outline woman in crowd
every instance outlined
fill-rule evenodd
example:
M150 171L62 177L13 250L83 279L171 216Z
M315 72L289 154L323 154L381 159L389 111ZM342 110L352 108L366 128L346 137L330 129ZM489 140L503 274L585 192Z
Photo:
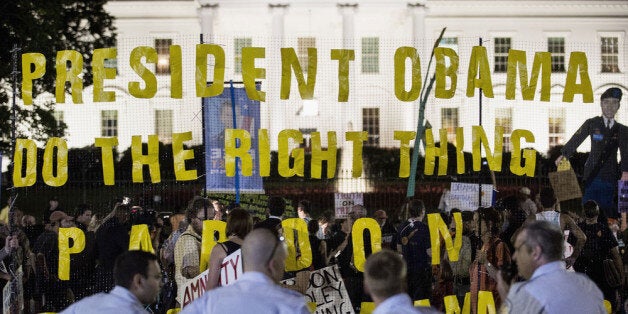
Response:
M220 284L220 272L223 259L238 250L241 246L245 237L253 228L253 220L249 213L245 209L237 208L230 212L227 221L226 232L228 237L227 241L215 245L210 256L209 275L206 289L210 290L219 286Z
M498 271L502 266L511 263L510 253L507 245L499 236L501 224L499 213L493 207L478 209L474 217L476 224L476 234L480 237L482 245L476 254L475 259L470 268L470 273L471 309L473 314L477 311L478 297L478 291L488 291L492 292L495 303L495 308L500 308L502 300L501 300L497 290L497 283L495 279Z

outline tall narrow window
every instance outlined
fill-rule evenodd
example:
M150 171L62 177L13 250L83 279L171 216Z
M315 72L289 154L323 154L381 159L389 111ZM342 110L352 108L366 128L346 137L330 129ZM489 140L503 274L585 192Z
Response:
M251 47L252 45L252 38L235 38L234 41L234 73L237 74L241 74L242 72L242 48L247 47Z
M173 114L173 110L155 110L155 132L158 136L160 141L164 143L170 143L172 140L172 133L173 123L172 118Z
M601 55L602 67L601 71L607 73L619 73L619 42L618 37L601 37Z
M52 114L55 119L57 127L59 127L63 122L64 124L64 111L56 110L52 112Z
M380 134L379 115L379 108L363 108L362 110L363 130L368 132L368 138L367 145L375 146L379 145Z
M379 37L366 37L362 39L362 73L379 73Z
M447 139L449 143L456 144L456 128L458 127L459 123L458 108L441 108L441 124L443 128L447 130Z
M316 37L300 37L298 39L297 56L303 72L307 74L309 62L308 57L308 48L316 48Z
M548 50L551 54L552 72L565 72L565 37L548 37Z
M499 126L503 127L504 131L503 140L503 151L507 152L511 151L511 143L510 136L512 132L512 108L495 108L495 126Z
M158 59L156 67L156 74L170 74L169 53L169 48L172 44L172 39L155 39L155 48L157 52Z
M117 110L101 110L101 136L108 137L118 136L118 114Z
M511 38L503 37L498 37L494 38L494 42L495 40L494 47L494 72L502 72L502 73L507 71L507 65L508 53L511 47Z
M565 132L565 108L550 108L548 117L549 145L550 148L555 146L564 144Z

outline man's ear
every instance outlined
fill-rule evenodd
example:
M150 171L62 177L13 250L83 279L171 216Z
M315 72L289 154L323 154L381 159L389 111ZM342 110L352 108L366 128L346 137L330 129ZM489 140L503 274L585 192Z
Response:
M141 274L137 273L135 274L134 274L132 279L131 288L130 290L140 288L142 285L142 280L144 279Z
M535 260L539 260L542 256L542 249L540 245L535 245L532 251L532 255L534 259Z

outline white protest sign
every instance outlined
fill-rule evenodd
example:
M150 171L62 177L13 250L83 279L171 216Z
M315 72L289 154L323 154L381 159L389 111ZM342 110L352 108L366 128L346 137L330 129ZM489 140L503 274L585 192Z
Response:
M363 204L363 193L335 193L335 218L346 218L348 213L351 211L353 205L359 205Z
M220 280L222 286L226 286L234 283L237 279L241 277L243 273L242 260L241 249L239 249L228 256L224 258L221 266Z
M306 296L309 301L316 304L316 311L313 313L337 313L350 314L354 313L353 308L344 283L336 264L328 267L311 272L308 287L306 291Z
M457 208L461 210L474 211L480 207L478 200L480 195L480 185L472 183L460 183L452 182L451 185L449 198L450 208ZM493 191L493 185L489 184L481 184L481 207L488 207L492 205Z
M197 299L205 293L207 280L208 282L209 268L197 276L190 280L184 285L183 289L179 288L179 299L182 308L189 304L196 299Z

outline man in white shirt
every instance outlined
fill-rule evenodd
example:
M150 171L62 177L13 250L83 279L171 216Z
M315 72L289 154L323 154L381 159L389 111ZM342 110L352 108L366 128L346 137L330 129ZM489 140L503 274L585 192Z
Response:
M119 256L116 260L114 268L114 273L115 287L108 293L100 293L83 299L73 304L60 313L70 314L75 313L89 313L93 314L106 313L121 313L138 314L149 313L144 306L155 302L163 284L160 268L155 255L144 251L127 251Z
M310 313L307 306L305 297L297 292L281 287L277 284L283 277L287 252L285 244L267 228L259 228L253 230L247 235L241 248L244 274L233 284L208 291L183 309L181 313L218 313L223 314L238 313L273 313L277 314Z
M497 276L498 290L504 302L504 313L576 313L599 314L606 313L603 303L603 295L594 282L583 274L566 271L565 264L562 260L563 254L563 236L559 228L546 221L536 221L524 226L517 236L514 244L515 250L512 259L518 264L518 274L527 281L512 284L505 282L500 271Z
M368 257L365 264L364 277L365 291L371 295L376 307L372 314L407 314L426 313L431 311L426 308L424 312L413 306L411 298L404 290L404 286L407 270L405 262L399 254L390 250L384 249Z

